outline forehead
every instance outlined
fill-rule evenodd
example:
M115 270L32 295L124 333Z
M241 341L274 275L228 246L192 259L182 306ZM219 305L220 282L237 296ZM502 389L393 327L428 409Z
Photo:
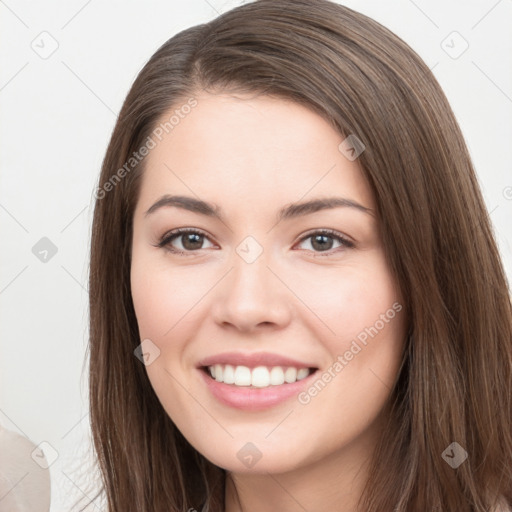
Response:
M160 117L160 122L168 131L145 158L145 167L140 200L171 192L188 192L222 204L227 193L234 202L236 195L259 204L277 201L283 203L299 200L305 196L339 195L347 195L371 208L374 204L357 159L351 162L338 148L344 138L327 121L307 107L285 99L267 96L204 93L194 97L197 105L180 113L180 105L186 104L186 100L175 105ZM168 121L173 116L172 126Z

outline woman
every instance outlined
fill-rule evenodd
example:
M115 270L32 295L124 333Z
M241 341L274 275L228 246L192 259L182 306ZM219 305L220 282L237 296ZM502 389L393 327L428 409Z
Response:
M470 158L454 115L432 73L410 47L378 23L347 8L325 1L261 1L236 8L207 24L186 29L166 42L149 60L127 95L107 151L97 191L92 237L90 279L90 389L93 438L110 511L244 511L279 510L394 511L506 511L512 506L512 344L512 320L509 290Z

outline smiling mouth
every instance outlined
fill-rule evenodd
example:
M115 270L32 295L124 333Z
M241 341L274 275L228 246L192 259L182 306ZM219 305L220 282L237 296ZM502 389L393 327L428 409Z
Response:
M288 366L259 366L252 368L242 365L217 364L213 365L200 367L212 380L237 387L250 388L258 389L291 384L306 378L316 372L319 368L300 368Z

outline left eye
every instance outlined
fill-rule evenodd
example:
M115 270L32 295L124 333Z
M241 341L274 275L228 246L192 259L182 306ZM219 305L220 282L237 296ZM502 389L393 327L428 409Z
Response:
M341 247L351 248L355 245L342 235L336 232L328 230L329 231L318 231L310 234L302 238L300 244L310 240L309 244L310 248L306 247L306 249L316 252L325 252L330 251L333 247L334 241L337 241L340 245L334 249Z

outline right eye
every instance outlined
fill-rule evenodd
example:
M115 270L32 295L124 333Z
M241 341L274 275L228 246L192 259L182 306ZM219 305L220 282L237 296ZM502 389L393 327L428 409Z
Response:
M164 248L175 254L190 255L186 253L196 252L200 249L204 249L203 245L204 241L208 239L205 233L196 229L186 228L180 228L167 233L162 237L156 247ZM175 247L172 243L179 240L181 247Z

